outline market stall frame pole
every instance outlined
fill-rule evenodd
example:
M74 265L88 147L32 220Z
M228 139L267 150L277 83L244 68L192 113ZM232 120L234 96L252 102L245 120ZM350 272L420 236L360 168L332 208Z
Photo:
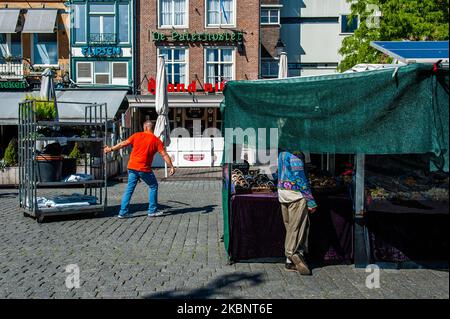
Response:
M370 249L368 231L365 222L365 171L365 155L357 152L356 157L356 172L355 189L354 226L354 263L356 268L365 268L370 262Z

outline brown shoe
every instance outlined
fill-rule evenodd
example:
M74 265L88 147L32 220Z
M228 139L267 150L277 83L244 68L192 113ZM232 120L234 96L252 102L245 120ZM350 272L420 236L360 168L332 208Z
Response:
M294 254L290 259L295 264L296 268L301 275L310 275L312 274L307 264L302 255L298 254Z
M285 263L285 270L288 271L293 272L297 272L297 269L294 263Z

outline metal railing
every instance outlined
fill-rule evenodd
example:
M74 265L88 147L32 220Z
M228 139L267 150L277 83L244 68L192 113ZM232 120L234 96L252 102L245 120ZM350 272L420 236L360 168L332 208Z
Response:
M8 60L3 60L5 59L0 60L0 78L3 79L19 79L23 78L24 74L24 67L21 58L13 58Z
M89 44L93 45L104 44L116 44L117 42L117 38L116 33L90 33L88 39Z

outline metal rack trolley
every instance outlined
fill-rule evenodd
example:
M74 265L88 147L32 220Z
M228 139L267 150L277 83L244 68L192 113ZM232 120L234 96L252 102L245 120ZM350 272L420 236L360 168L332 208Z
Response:
M98 213L104 212L107 206L107 180L106 157L103 153L103 149L107 142L108 130L109 123L107 117L107 104L67 102L73 104L85 105L85 115L84 122L54 121L36 121L36 106L39 102L27 100L19 104L19 138L18 142L19 162L19 204L23 211L25 216L35 217L40 224L46 216L54 216L72 214ZM37 136L38 129L47 128L57 130L64 127L76 127L86 129L89 133L89 137L63 137L68 142L74 142L91 144L90 153L99 154L96 164L92 155L88 157L86 151L84 165L84 172L92 174L96 171L97 173L93 180L74 182L44 182L38 181L36 156L39 155L36 145L36 141L46 141L55 140L55 137L45 137ZM95 205L66 207L55 207L43 208L38 206L38 189L46 187L62 188L69 185L73 187L84 188L84 195L96 196L97 200ZM57 102L62 105L65 102Z

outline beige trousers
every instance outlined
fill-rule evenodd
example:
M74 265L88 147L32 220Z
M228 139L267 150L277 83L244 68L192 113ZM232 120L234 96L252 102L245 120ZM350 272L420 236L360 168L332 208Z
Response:
M290 257L301 250L306 253L308 252L309 217L306 200L304 198L287 204L281 204L282 214L286 230L285 249L285 253L286 257Z

